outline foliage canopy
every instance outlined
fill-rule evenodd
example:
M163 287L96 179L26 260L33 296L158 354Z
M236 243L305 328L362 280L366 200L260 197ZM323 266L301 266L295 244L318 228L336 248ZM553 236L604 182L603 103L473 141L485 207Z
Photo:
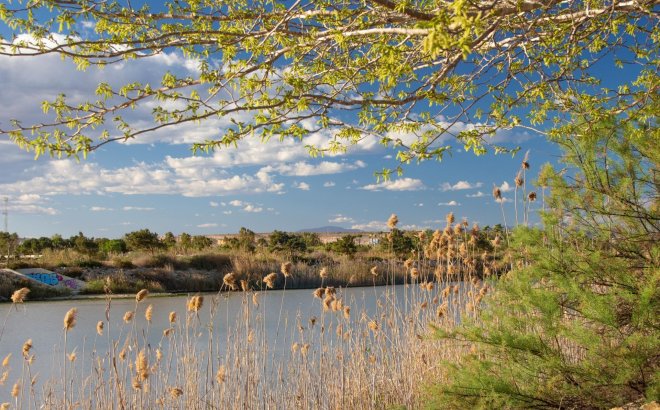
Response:
M103 66L173 51L180 52L197 66L196 75L167 72L158 84L129 83L117 88L101 82L92 101L74 102L62 95L41 105L49 120L36 124L24 124L18 119L0 130L21 146L38 154L81 155L109 141L137 138L142 134L181 124L229 115L234 125L210 139L197 141L192 148L207 150L234 145L245 137L305 139L323 129L331 137L321 144L307 144L312 155L342 151L371 135L385 145L396 147L400 163L442 158L449 149L448 135L478 155L489 149L500 152L510 149L493 144L487 136L517 127L552 135L566 118L562 113L604 111L614 115L625 113L629 107L646 103L657 90L658 0L479 1L394 1L388 0L336 1L177 1L132 8L129 1L47 0L19 1L0 5L0 54L17 58L52 53L72 59L81 70L93 65ZM128 111L155 102L151 122L136 124L127 119ZM620 68L632 70L634 79L610 74ZM93 24L94 30L81 30L82 22ZM601 81L603 71L608 73L607 81ZM381 172L386 178L392 169Z

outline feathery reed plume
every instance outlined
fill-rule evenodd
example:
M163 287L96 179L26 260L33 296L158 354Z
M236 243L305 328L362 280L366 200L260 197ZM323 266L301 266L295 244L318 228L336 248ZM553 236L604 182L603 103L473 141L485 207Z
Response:
M308 350L309 352L310 345L309 343L305 343L301 348L301 353L303 356L307 356Z
M327 295L323 300L323 305L324 311L326 311L331 310L333 301L335 300L334 296L330 295Z
M236 275L232 272L226 274L223 278L223 284L227 286L232 290L236 290L237 286L236 285Z
M101 336L103 335L104 326L104 322L102 321L98 321L96 328L97 334Z
M523 169L525 169L526 170L530 168L530 165L528 161L530 151L528 150L525 155L521 165Z
M170 327L163 330L163 335L164 337L168 337L174 333L175 329L176 328Z
M12 303L23 303L25 298L30 291L30 289L26 287L24 287L15 291L14 291L11 297Z
M135 366L137 374L141 380L146 380L149 376L149 371L148 358L144 350L140 350L136 358L135 362Z
M325 290L324 288L317 288L313 293L314 297L321 299L323 297Z
M283 262L281 266L281 271L283 275L287 278L291 276L292 263L290 262Z
M22 349L22 353L25 358L27 358L32 347L32 339L29 339L23 344Z
M145 318L149 324L152 320L153 312L153 305L151 304L149 304L145 311Z
M171 387L169 390L170 396L174 399L176 400L177 399L181 396L183 395L183 391L181 388L175 387Z
M8 378L9 374L9 370L5 370L0 378L0 386L4 386L4 384Z
M225 383L227 375L226 374L226 369L224 365L221 365L218 369L216 375L216 379L219 384L221 384Z
M325 295L328 296L334 296L336 293L336 289L333 287L326 287L325 290Z
M537 195L535 191L534 193L533 191L528 194L528 200L531 202L535 201L537 199Z
M387 224L388 228L393 229L395 228L399 221L397 215L393 213L389 218L387 222Z
M136 302L138 302L138 303L145 299L148 295L148 293L149 293L147 289L141 289L136 295Z
M267 286L268 288L273 289L275 285L275 282L277 278L277 273L275 273L273 272L264 277L263 281Z
M159 348L157 348L156 351L156 358L157 362L160 362L162 360L163 354L162 350Z
M6 402L1 404L0 405L0 410L8 410L10 407L10 403Z
M132 383L132 387L137 391L142 389L142 384L138 378L137 376L133 379Z
M64 328L67 333L71 329L76 325L77 308L71 308L65 315L63 322L64 322Z
M500 201L502 200L502 196L501 189L498 187L494 187L493 190L493 196L495 200L499 202Z
M259 306L259 302L258 299L259 295L258 293L254 293L252 296L252 301L253 305L257 307Z
M170 324L175 323L177 318L177 315L175 311L170 311L168 319Z
M76 352L73 352L67 355L67 356L70 362L74 362L76 360L77 356Z
M194 296L188 301L188 305L187 307L188 311L198 313L201 308L202 307L204 298L200 295L196 295L198 296Z
M373 266L370 270L371 275L375 277L376 276L378 276L378 268L377 266Z
M349 306L344 306L343 310L343 314L346 319L349 319L350 317L350 310L351 310Z
M417 268L413 267L410 272L411 278L416 280L417 279L419 278L419 270Z
M324 267L320 270L319 275L321 279L324 279L328 277L328 275L327 268L325 267Z
M246 292L250 290L250 288L248 282L245 280L240 280L241 290L244 292Z
M299 349L300 347L299 343L295 342L294 342L291 347L291 352L295 354Z
M11 394L12 397L16 398L19 396L20 392L20 385L17 381L17 383L15 383L12 389Z
M125 360L127 352L126 354L126 349L125 347L120 351L119 356L119 357L122 361Z
M2 363L2 367L7 367L9 365L10 359L12 355L12 353L10 353L3 359Z
M448 226L454 223L455 219L454 213L452 212L451 212L447 214L445 219Z
M372 320L368 322L368 327L372 332L376 332L379 330L379 326L377 322L374 320Z
M522 175L522 170L520 170L516 176L514 180L516 187L522 187L524 183L524 179Z
M123 319L125 323L127 323L131 322L134 316L134 312L132 311L128 311L124 314Z

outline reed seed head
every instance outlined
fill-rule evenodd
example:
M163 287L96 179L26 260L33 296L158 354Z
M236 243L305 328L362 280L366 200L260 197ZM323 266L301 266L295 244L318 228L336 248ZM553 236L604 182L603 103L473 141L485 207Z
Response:
M137 375L132 381L132 386L136 391L142 389L142 384L138 378Z
M30 289L26 287L24 287L15 291L14 291L11 297L12 303L23 303L27 295L30 291Z
M519 171L514 180L516 187L522 187L524 183L524 179L522 175L522 171L523 170Z
M374 320L372 320L368 322L368 327L372 332L376 332L379 330L379 326L377 322Z
M194 296L188 301L187 308L188 311L198 313L201 308L203 304L203 296L199 295L195 296Z
M277 273L273 273L275 272L268 274L263 280L265 284L266 284L268 288L273 289L275 285L275 281L277 280Z
M447 226L448 225L450 225L454 223L455 219L454 213L452 212L451 212L447 214L445 219L446 219Z
M397 215L393 213L389 218L387 222L387 224L388 228L392 229L396 228L397 225L399 221Z
M136 295L136 302L138 302L138 303L145 299L148 295L148 293L149 293L147 289L141 289Z
M283 275L287 278L291 276L292 263L290 262L283 262L281 266L281 271Z
M336 289L333 287L326 287L325 290L325 295L328 296L334 296L336 293Z
M169 319L169 323L172 324L176 322L177 315L175 311L170 311L168 319Z
M522 168L526 170L530 168L530 165L528 161L530 151L528 150L525 155L522 162Z
M128 311L124 314L123 319L125 323L127 323L131 322L134 316L134 312L132 311Z
M254 306L258 307L259 305L258 296L260 295L257 293L253 293L252 298L252 302Z
M323 297L325 290L324 288L317 288L313 293L314 297L321 299Z
M418 279L420 274L418 269L416 268L412 268L410 272L411 278L416 280L417 279Z
M138 354L135 362L135 366L138 377L142 380L146 380L149 376L149 371L148 358L144 350L140 350Z
M378 272L378 268L377 266L373 266L370 271L371 275L375 277L376 275L377 277L379 273Z
M533 191L528 194L528 199L530 202L534 202L537 198L537 196L536 192L533 192Z
M12 355L12 353L10 353L3 359L2 363L2 367L7 367L9 365L10 359Z
M305 343L301 348L301 353L303 356L307 356L310 346L310 344L309 343Z
M4 384L8 378L9 374L9 370L5 370L0 378L0 386L4 386Z
M163 330L163 335L164 337L168 337L173 334L175 329L172 327L170 327Z
M96 330L98 335L101 336L103 335L104 326L104 322L99 320L96 326Z
M346 319L349 319L350 317L350 310L351 310L349 306L344 306L343 310L343 314Z
M232 290L236 290L237 286L236 285L236 275L232 272L226 274L223 278L223 284L228 287Z
M70 362L74 362L76 360L77 356L78 355L74 352L71 353L67 355L67 356Z
M65 314L64 321L64 328L67 333L71 329L76 325L77 308L72 308Z
M181 396L183 395L183 391L181 388L177 387L171 387L169 391L171 397L176 400L177 399Z
M225 383L227 375L226 373L226 369L224 365L221 365L218 369L217 373L216 374L216 379L219 384L221 384Z
M0 405L0 410L9 410L10 406L10 403L6 402L1 404Z
M320 270L319 274L320 278L324 279L328 277L328 274L327 269L328 268L324 267Z
M18 382L14 384L14 385L11 392L11 396L14 398L16 398L19 396L21 388L20 384Z
M146 322L150 322L152 321L153 313L153 307L151 304L146 308L145 313L145 319L148 321Z
M241 290L244 292L246 292L250 290L250 287L247 281L248 280L240 280Z
M498 187L494 187L493 190L493 196L496 201L500 201L502 200L502 196L501 189Z

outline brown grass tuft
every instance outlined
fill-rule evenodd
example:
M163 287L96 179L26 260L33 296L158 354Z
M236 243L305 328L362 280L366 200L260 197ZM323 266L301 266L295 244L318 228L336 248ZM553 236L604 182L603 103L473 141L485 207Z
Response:
M72 329L75 325L76 324L77 308L72 308L65 314L64 321L64 328L67 332Z
M31 290L25 287L24 287L13 292L12 296L11 297L12 303L23 303L27 295L30 291Z

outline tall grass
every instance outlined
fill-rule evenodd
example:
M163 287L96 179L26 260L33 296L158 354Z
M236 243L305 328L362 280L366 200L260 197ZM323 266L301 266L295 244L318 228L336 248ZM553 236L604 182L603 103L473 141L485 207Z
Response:
M313 308L289 316L259 301L275 276L239 274L226 275L222 287L242 289L239 315L229 315L226 293L189 297L183 317L146 306L147 291L138 292L134 308L125 314L112 307L112 295L107 293L107 309L94 330L74 327L68 314L62 335L65 354L52 357L64 369L62 377L55 376L39 384L32 384L30 369L35 360L45 360L26 353L22 361L23 369L19 375L12 375L18 386L13 405L22 408L45 406L49 408L277 408L366 409L394 407L419 408L423 405L426 384L445 378L442 361L455 361L470 351L470 346L458 341L440 341L430 336L434 328L452 329L464 316L474 316L488 287L481 278L481 271L490 274L501 269L498 254L478 254L475 242L479 227L468 229L467 222L453 223L453 215L443 230L438 230L403 264L355 265L352 275L360 275L373 284L373 290L364 291L365 299L347 298L344 288L334 286L333 279L338 266L317 267L313 273L323 281L323 287L309 294L310 304L319 304L320 315L309 313ZM305 264L283 264L275 270L278 282L288 287L311 273ZM71 346L67 334L85 331L92 346ZM405 277L405 286L374 286L388 278ZM152 326L152 317L168 318L166 328ZM228 331L222 341L216 329L224 326ZM148 337L155 332L162 335L155 344ZM146 314L146 321L139 326L136 318ZM277 322L275 337L267 329ZM75 360L83 360L84 365L74 366ZM101 339L108 349L101 349Z

